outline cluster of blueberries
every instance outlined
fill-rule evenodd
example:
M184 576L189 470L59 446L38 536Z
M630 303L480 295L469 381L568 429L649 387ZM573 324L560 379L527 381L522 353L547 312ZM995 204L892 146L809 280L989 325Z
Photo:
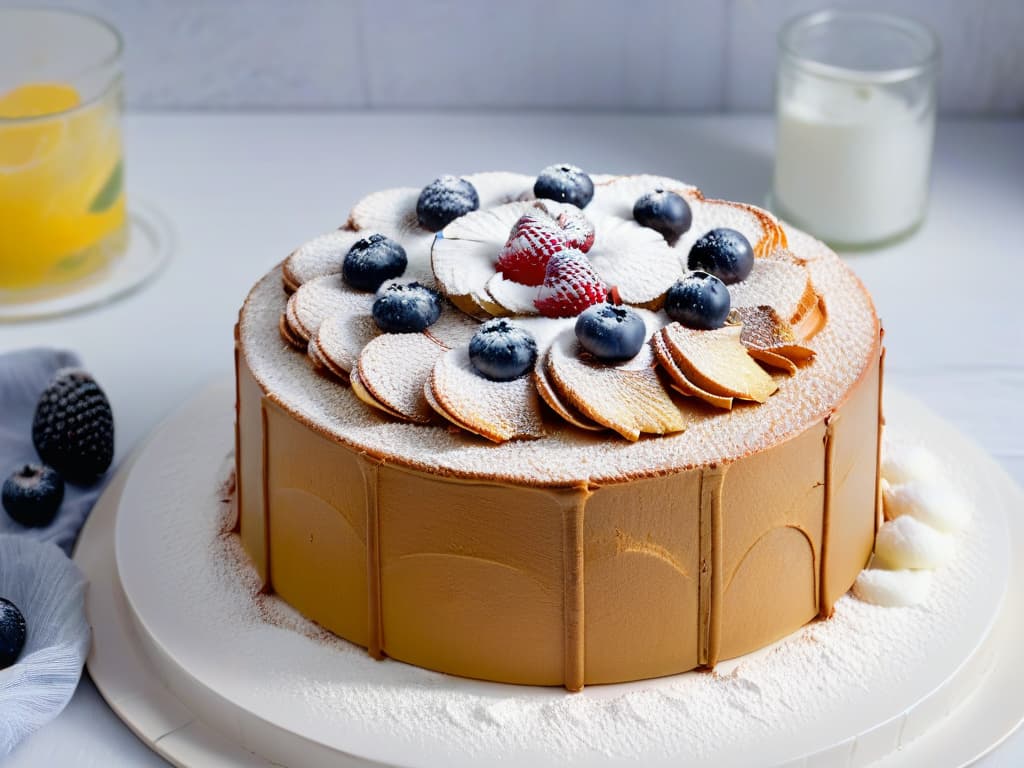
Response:
M670 318L694 329L712 330L723 326L732 306L726 285L745 279L754 266L753 246L743 234L730 228L717 228L701 236L691 248L688 258L690 273L675 283L666 294L665 309ZM402 245L381 234L374 234L354 244L343 261L343 280L357 289L377 292L371 313L380 330L391 333L420 332L438 320L442 309L441 296L434 290L417 282L382 284L404 274L408 258ZM580 313L574 329L582 347L603 363L629 360L639 352L647 333L642 317L630 307L616 304L597 304ZM535 364L537 344L528 331L503 318L484 323L470 341L469 356L475 369L490 380L507 381L520 377ZM470 182L455 176L441 176L423 189L417 201L417 216L421 226L436 233L460 216L479 208L479 194ZM638 198L632 212L637 223L661 233L671 245L692 225L692 212L686 200L675 192L657 189ZM594 185L589 176L577 167L565 164L546 167L535 181L534 196L584 207L593 199Z
M112 462L114 451L113 413L106 395L90 375L78 369L65 369L58 372L41 395L36 407L32 428L33 443L42 463L26 463L4 481L0 495L4 510L17 523L26 527L45 527L52 523L64 499L66 482L81 485L90 485L106 472ZM13 665L25 646L27 627L23 614L14 603L0 596L0 670Z

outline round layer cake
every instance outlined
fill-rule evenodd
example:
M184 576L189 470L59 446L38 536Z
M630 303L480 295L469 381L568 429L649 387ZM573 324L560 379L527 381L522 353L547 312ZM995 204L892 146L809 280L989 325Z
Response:
M241 540L264 584L309 618L374 654L476 679L570 688L675 674L759 649L831 610L870 557L879 517L882 351L878 318L863 286L828 247L753 206L705 198L693 185L658 176L590 176L595 193L579 207L535 196L535 178L509 172L466 175L471 201L439 223L423 210L420 188L385 189L359 201L343 228L307 242L256 284L242 309L236 331L238 524ZM705 234L725 227L743 235L755 257L749 273L728 285L732 313L717 329L696 329L677 321L664 309L666 294L688 275L691 250ZM579 343L575 315L589 303L627 306L647 330L639 353L627 361L602 361ZM500 316L532 336L538 349L533 366L508 382L484 376L467 349L484 321ZM415 282L434 290L442 312L423 331L387 332L373 303L393 285ZM360 289L344 265L378 233L401 245L406 258L377 292ZM636 200L658 189L685 199L693 222L673 240L633 218Z

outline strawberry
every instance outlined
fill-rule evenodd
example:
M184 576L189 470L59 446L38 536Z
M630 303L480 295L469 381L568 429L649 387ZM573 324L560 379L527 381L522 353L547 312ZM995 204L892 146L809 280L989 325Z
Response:
M606 300L607 292L604 284L589 261L578 249L567 249L554 254L549 260L544 279L534 303L542 315L553 318L576 316L588 307Z
M573 205L546 200L536 202L535 207L547 213L555 222L569 248L577 249L584 253L588 252L594 242L595 236L595 228L580 209Z
M562 250L565 246L564 238L553 219L542 213L526 213L514 225L507 241L498 256L497 269L508 279L528 286L539 286L544 280L546 267L552 255Z

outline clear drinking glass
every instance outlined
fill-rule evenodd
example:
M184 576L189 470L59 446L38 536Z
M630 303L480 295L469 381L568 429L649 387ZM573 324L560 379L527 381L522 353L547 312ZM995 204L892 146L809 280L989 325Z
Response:
M116 29L97 18L74 12L52 9L0 8L0 298L0 304L36 300L72 290L91 281L126 249L128 232L123 179L121 128L122 98L122 41Z
M776 95L777 146L772 205L783 218L838 247L861 247L880 244L910 233L923 219L927 205L936 105L936 79L940 52L936 35L916 21L880 13L828 10L805 15L789 22L780 32Z

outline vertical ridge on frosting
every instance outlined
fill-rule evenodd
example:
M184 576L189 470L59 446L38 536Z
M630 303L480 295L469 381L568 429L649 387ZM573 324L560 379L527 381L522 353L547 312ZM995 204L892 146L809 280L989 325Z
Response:
M262 443L261 455L262 477L262 503L263 537L262 555L264 564L264 571L262 575L264 590L268 592L273 591L273 586L271 568L271 537L270 526L271 518L269 456L270 446L268 431L267 401L265 396L260 396L261 437Z
M367 651L373 658L380 659L384 658L383 613L381 583L380 532L378 477L379 461L371 459L364 454L360 456L359 467L363 479L366 504L366 539L368 640Z
M700 631L699 660L702 665L713 666L718 662L721 640L722 586L722 512L721 501L727 466L712 465L701 470L700 501L700 568L699 591L700 619L698 623Z
M567 690L576 691L583 689L585 677L585 590L584 567L584 524L586 503L592 493L586 486L582 486L573 494L571 503L565 506L563 513L563 573L564 629L565 679L564 684Z
M828 566L829 559L832 506L832 499L834 487L834 437L835 427L840 415L834 411L825 418L824 453L824 479L825 485L823 499L822 534L819 585L819 615L823 617L831 617L834 607L831 598L830 572Z
M886 351L884 344L884 327L879 326L879 341L880 345L878 377L878 424L877 435L875 493L875 535L884 521L882 474L882 451L885 421L883 399L884 367L885 363Z

